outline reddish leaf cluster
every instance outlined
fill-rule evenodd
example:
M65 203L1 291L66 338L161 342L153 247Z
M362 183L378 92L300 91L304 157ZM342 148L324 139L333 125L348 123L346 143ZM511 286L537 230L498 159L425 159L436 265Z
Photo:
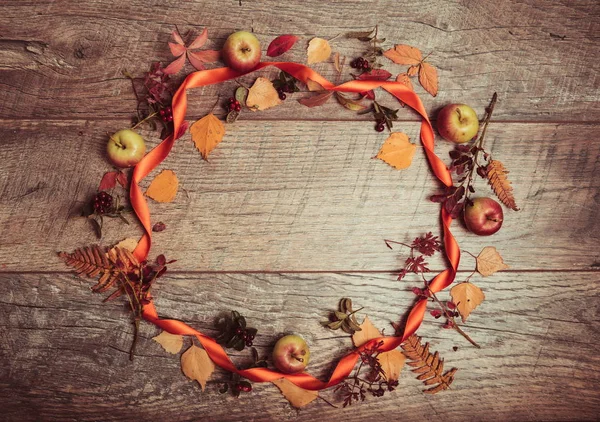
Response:
M151 65L151 69L144 74L143 81L148 94L145 100L150 105L158 104L162 106L169 105L171 102L173 90L170 84L170 76L165 71L160 62L156 62Z
M388 247L392 249L391 244L398 244L410 248L410 255L405 261L404 266L399 272L397 280L402 280L408 273L422 274L430 271L428 264L425 260L424 256L433 256L436 252L441 251L442 246L440 240L430 232L425 234L425 235L415 238L410 245L404 243L387 240L385 242ZM425 294L420 289L416 289L420 291L414 294ZM415 255L415 251L419 252L421 255Z
M104 174L97 191L105 191L116 187L117 181L123 188L127 189L127 176L121 171L112 171Z

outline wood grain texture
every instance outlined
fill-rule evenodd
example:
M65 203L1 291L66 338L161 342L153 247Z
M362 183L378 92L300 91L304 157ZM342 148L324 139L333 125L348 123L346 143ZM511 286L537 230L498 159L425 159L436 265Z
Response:
M420 88L428 111L450 102L467 102L482 111L494 90L506 101L506 106L496 112L496 119L535 121L598 121L598 63L591 58L600 55L598 40L599 5L597 1L558 2L547 0L484 2L413 1L399 6L390 2L354 1L327 3L320 1L244 1L240 7L237 0L215 1L156 2L107 0L82 4L64 0L48 2L3 1L0 19L0 96L0 117L15 119L28 118L130 118L136 104L128 82L122 75L124 68L137 76L147 71L152 60L160 60L166 63L172 59L167 46L170 32L177 26L183 31L209 29L209 48L219 49L232 30L252 29L265 48L276 35L292 32L302 40L281 59L306 62L305 46L313 36L332 38L340 34L379 25L388 49L396 42L419 47L440 71L440 93L434 100ZM260 114L245 114L244 119L354 119L353 114L331 103L314 112L293 101L301 95L291 96L286 110L270 110ZM237 85L232 83L195 91L191 97L191 115L198 117L212 107L217 92L227 98ZM332 42L334 50L350 58L363 55L366 45L341 37ZM324 63L314 67L330 80L335 78L332 63ZM406 67L390 64L389 69L395 73L404 72ZM400 114L402 119L417 120L409 111ZM250 84L251 77L242 80Z
M400 172L373 158L386 138L363 122L241 122L228 126L225 139L204 163L187 135L178 142L168 159L142 183L144 189L161 169L174 169L180 181L180 190L173 204L150 203L153 222L164 221L168 230L155 234L153 254L166 253L178 259L177 269L188 271L294 271L394 270L401 266L407 250L389 251L382 239L407 241L437 227L439 207L428 199L438 188L420 149L411 168ZM491 238L470 235L458 222L453 229L462 248L477 254L485 245L496 244L512 269L590 269L598 265L600 257L597 246L600 234L597 212L600 199L599 169L600 144L594 140L599 126L583 124L500 124L490 126L487 143L495 158L507 163L520 212L506 211L503 230ZM94 122L86 121L57 122L20 121L0 124L0 135L4 140L0 158L5 165L0 169L0 223L2 239L0 246L0 271L60 271L66 269L53 253L97 242L86 218L77 217L84 203L93 195L104 172L111 169L103 156L108 133L121 128L121 121ZM104 245L113 244L129 236L138 237L142 234L137 224L126 225L118 220L106 219ZM398 126L417 142L419 124L407 123ZM437 150L446 159L450 144L440 141ZM482 196L494 194L481 180L477 187ZM145 131L150 145L158 143L156 135ZM471 270L472 259L465 255L465 270ZM439 269L446 265L434 259L430 262Z
M158 330L144 323L137 358L130 364L127 352L132 334L123 303L100 304L100 295L92 295L87 282L69 275L0 275L0 312L2 348L0 371L0 402L5 420L98 420L152 419L189 420L238 420L246 415L252 420L313 420L317 415L328 420L362 420L363 416L401 414L404 420L594 420L600 408L596 386L600 379L598 349L600 288L598 273L508 273L471 280L483 288L487 299L471 316L465 328L483 347L477 351L454 331L440 329L440 323L428 316L420 332L446 359L446 366L459 368L452 390L429 397L420 392L422 386L405 367L397 391L378 399L372 397L350 409L333 409L320 400L300 411L293 410L274 386L255 384L253 394L237 399L216 392L227 376L219 370L203 392L180 373L178 356L169 355L150 339ZM179 318L210 335L214 318L227 309L239 309L260 332L254 342L263 356L283 332L303 332L312 350L310 373L326 379L334 363L351 345L349 338L324 329L318 324L336 304L341 295L351 296L377 326L390 332L389 321L397 319L408 308L414 296L409 289L419 281L396 282L388 275L327 274L171 275L162 278L155 293L160 315ZM248 362L249 351L234 354L239 365ZM339 403L339 398L331 391L322 393L325 398Z

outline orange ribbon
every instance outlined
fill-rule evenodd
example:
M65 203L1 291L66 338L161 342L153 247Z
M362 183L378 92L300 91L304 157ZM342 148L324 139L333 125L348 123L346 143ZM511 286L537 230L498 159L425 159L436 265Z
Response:
M382 352L393 350L417 330L422 322L426 311L427 298L420 298L409 313L403 335L377 338L370 341L341 358L328 381L324 382L306 373L296 374L285 374L265 368L255 368L243 370L236 368L224 349L214 340L180 321L160 318L153 303L143 307L143 318L171 334L196 336L214 363L224 369L238 374L254 382L268 382L284 377L303 389L320 390L336 385L349 376L363 350L377 347ZM446 166L434 152L434 135L432 127L420 98L411 90L401 83L386 81L365 81L355 80L336 86L311 69L301 64L285 62L262 62L253 71L270 66L275 66L305 83L310 79L318 83L328 90L346 92L362 92L381 87L416 111L422 118L420 137L429 163L436 177L446 186L453 186L452 177ZM146 259L151 245L151 223L149 209L139 185L140 181L144 178L167 157L175 141L174 135L165 139L139 162L134 169L130 193L131 204L145 230L144 234L134 252L135 256L141 261ZM172 106L174 127L173 132L177 134L184 120L187 108L187 89L220 83L244 75L229 68L220 68L200 71L191 74L186 78L173 97ZM429 285L430 290L435 293L442 290L451 284L455 277L460 259L460 251L457 242L450 232L451 218L442 206L441 215L445 253L451 266L433 278Z

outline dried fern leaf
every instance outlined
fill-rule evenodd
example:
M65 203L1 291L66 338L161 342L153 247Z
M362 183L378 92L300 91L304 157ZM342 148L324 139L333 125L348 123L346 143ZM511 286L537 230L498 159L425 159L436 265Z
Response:
M510 181L508 179L507 174L509 173L501 162L497 160L491 160L487 166L487 173L488 181L493 190L500 201L513 210L518 211L519 209L516 204L513 193L513 188Z
M437 351L432 354L429 350L429 343L422 344L420 337L412 334L401 346L406 357L412 361L406 363L415 369L411 370L418 375L417 379L423 382L425 386L434 386L423 391L427 394L435 394L449 388L453 381L457 368L453 368L443 373L444 368L443 359L440 358Z

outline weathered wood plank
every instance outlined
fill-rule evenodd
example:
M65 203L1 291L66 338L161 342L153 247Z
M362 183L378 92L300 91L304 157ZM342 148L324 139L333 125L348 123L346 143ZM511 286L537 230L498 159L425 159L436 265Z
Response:
M204 394L180 373L178 356L169 355L150 339L158 330L144 323L137 358L130 364L127 354L132 332L121 303L100 304L99 296L90 294L87 282L68 275L36 274L0 275L0 310L2 349L0 371L0 400L5 420L97 420L100 413L103 420L159 419L184 420L238 420L244 416L253 420L363 420L365 415L400 415L407 420L594 420L600 409L596 386L600 379L597 339L600 327L597 317L600 292L597 272L505 273L471 280L485 289L486 301L471 315L465 329L483 346L480 350L471 347L455 331L440 329L440 323L429 316L419 332L446 358L446 366L460 368L451 390L432 397L419 393L422 386L405 368L397 391L378 399L372 397L350 409L332 409L321 401L295 412L272 386L255 384L253 393L236 400L217 391L226 374L218 372ZM259 331L255 343L261 354L267 354L280 333L295 332L305 335L313 353L309 372L324 378L331 372L331 364L352 345L348 338L325 330L319 323L342 295L352 297L378 327L390 330L388 323L406 310L414 297L409 290L418 280L400 283L388 275L326 274L168 275L157 284L156 299L160 315L182 319L209 334L214 317L231 309L240 310ZM248 361L248 351L236 354L235 360L241 364ZM323 397L339 402L329 390Z
M177 3L159 2L150 7L143 1L104 0L85 4L65 0L42 3L3 1L0 41L0 91L3 101L0 105L0 116L6 118L130 118L135 108L135 101L128 81L120 73L125 69L139 76L148 69L151 62L172 60L166 44L176 24L184 31L209 27L209 48L220 48L228 34L237 29L253 29L265 47L276 35L292 32L303 40L282 59L305 62L305 45L314 36L332 38L341 33L379 25L389 48L395 43L406 43L420 48L440 70L440 93L435 100L419 88L428 109L432 110L449 102L467 102L482 111L494 90L507 102L496 113L496 118L506 120L549 121L598 120L598 64L589 58L600 55L597 27L600 8L594 0L564 3L537 0L528 2L512 1L470 4L418 0L398 7L387 2L351 1L326 4L318 0L281 2L277 1L243 2L240 8L236 1L222 2L190 1ZM288 99L286 107L259 114L246 113L246 119L354 119L358 118L333 102L315 112ZM223 86L194 91L190 113L197 117L211 108L218 93L227 98L237 84L233 82ZM351 58L362 55L366 45L341 37L333 41L333 49ZM315 68L333 81L335 73L331 64L320 64ZM392 72L403 72L407 67L390 65ZM407 111L401 114L402 119L417 119Z
M173 169L179 177L181 187L174 204L150 203L153 221L164 221L168 230L156 234L153 254L163 253L178 259L177 270L212 271L251 270L267 271L296 270L395 270L405 259L384 246L383 238L407 241L428 231L437 232L439 206L427 200L438 188L422 153L418 153L411 168L400 172L373 158L386 137L364 123L322 122L242 122L228 127L226 138L210 157L210 163L203 162L186 134L160 169ZM512 269L590 269L600 262L597 245L600 234L598 220L600 144L594 140L599 126L575 124L492 124L487 143L495 158L507 163L521 212L506 211L503 230L490 238L473 236L456 223L454 230L462 248L477 254L484 245L496 245ZM53 253L97 242L87 221L77 216L84 203L92 196L104 172L111 170L103 155L107 132L117 130L122 122L71 122L3 121L0 130L3 141L0 175L0 226L3 232L0 247L0 271L60 271L66 269ZM127 236L141 236L138 225L107 219L103 244L112 244ZM415 141L420 127L416 122L399 125ZM450 145L441 141L437 149L445 158ZM482 182L477 187L484 196L492 193ZM152 146L159 142L155 135L145 131ZM465 270L470 270L473 261L465 255ZM433 268L443 268L441 261L432 260Z

